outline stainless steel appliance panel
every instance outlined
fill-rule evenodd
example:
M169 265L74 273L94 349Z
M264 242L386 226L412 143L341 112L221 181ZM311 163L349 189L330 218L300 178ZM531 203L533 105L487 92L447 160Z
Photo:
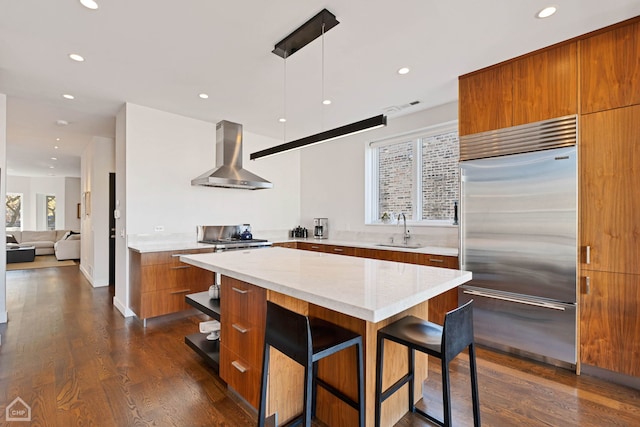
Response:
M473 272L472 286L534 296L571 303L576 303L577 235L577 200L576 147L565 148L461 162L461 216L460 221L461 251L461 269Z
M477 343L554 363L560 361L574 366L576 362L576 306L572 304L555 303L522 297L462 285L459 289L459 301L461 305L472 299L474 300L474 336Z

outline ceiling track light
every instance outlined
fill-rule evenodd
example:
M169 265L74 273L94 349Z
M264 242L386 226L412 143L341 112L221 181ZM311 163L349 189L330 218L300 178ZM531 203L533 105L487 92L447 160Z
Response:
M89 9L94 10L98 9L98 4L93 0L80 0L80 3L85 7Z
M381 127L386 126L387 118L383 115L379 115L330 130L289 142L250 154L250 159L253 160L280 153L309 146ZM287 58L317 38L322 36L324 41L324 34L340 23L334 15L325 8L317 14L288 35L275 45L272 52L285 60L285 81L286 79L286 62ZM324 72L324 45L323 47L323 74ZM324 96L324 85L322 91Z

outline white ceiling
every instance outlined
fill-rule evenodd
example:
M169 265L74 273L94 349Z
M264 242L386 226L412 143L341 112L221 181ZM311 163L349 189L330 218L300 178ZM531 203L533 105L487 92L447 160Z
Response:
M420 100L420 104L388 115L390 120L399 115L457 100L457 76L623 20L640 14L640 0L469 0L447 1L421 0L306 0L190 1L146 0L97 0L100 7L94 11L85 8L76 0L0 0L0 93L7 94L7 166L9 175L42 176L80 176L80 153L93 136L114 137L116 112L128 102L215 123L221 119L242 123L246 131L284 139L284 127L277 119L283 114L286 92L286 140L291 140L383 113L389 108ZM284 60L271 52L277 42L325 7L335 14L340 24L324 35L324 91L334 104L322 107L322 42L319 38L287 59L285 80ZM559 6L557 14L545 20L535 18L536 12L551 3ZM83 55L87 61L78 64L67 57L71 52ZM395 71L404 66L412 68L410 73L401 77ZM62 93L74 94L75 100L63 100ZM197 97L202 91L210 95L206 101ZM67 126L56 125L57 120L68 121Z

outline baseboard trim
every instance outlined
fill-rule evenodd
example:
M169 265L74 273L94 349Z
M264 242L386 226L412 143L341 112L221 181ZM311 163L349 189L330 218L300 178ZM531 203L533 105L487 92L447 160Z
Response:
M589 365L583 364L581 366L581 374L593 376L611 382L631 388L638 390L640 390L640 377L635 377L601 368Z
M114 296L113 298L113 302L114 306L118 309L125 318L127 317L131 317L135 316L135 314L132 310L127 307L119 300Z

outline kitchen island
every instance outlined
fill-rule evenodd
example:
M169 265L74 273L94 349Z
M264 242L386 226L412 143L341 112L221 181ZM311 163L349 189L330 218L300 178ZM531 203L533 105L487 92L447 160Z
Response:
M272 248L181 256L181 261L220 274L222 278L221 301L221 335L220 376L252 406L257 407L258 400L266 299L301 313L330 320L363 335L365 354L365 383L367 415L367 425L373 425L376 330L409 313L426 319L428 299L471 280L471 273L463 271L276 247ZM285 422L301 410L302 369L275 351L270 365L269 414L277 411L279 423ZM332 356L319 365L319 376L352 397L356 398L355 354L348 350ZM319 388L317 417L329 425L354 425L356 411ZM385 350L385 384L390 384L403 375L407 359L406 350L389 344ZM406 393L397 393L383 405L383 425L392 425L407 411ZM426 358L417 357L415 389L417 398L421 397L421 384L427 373Z

